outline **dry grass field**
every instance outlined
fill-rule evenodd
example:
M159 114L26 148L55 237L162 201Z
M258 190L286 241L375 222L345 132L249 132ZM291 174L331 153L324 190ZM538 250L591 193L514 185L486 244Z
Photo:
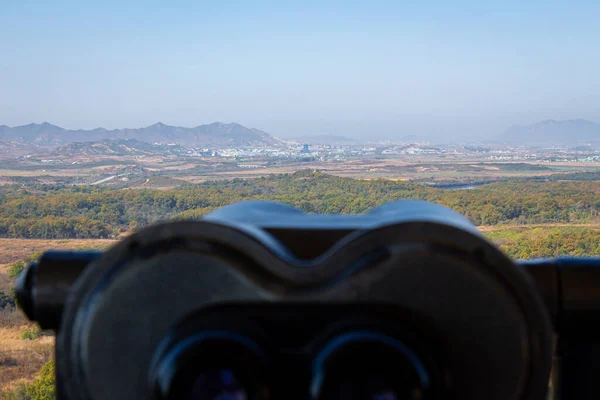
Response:
M70 249L100 247L107 246L114 242L113 240L97 239L78 239L58 240L28 239L0 239L0 272L3 265L11 263L24 258L34 253L50 249Z
M53 358L54 337L43 335L31 340L23 339L23 331L36 329L19 316L14 317L10 315L11 321L7 321L6 315L0 314L0 392L3 391L14 389L19 382L26 382L35 378L44 364ZM18 314L16 311L10 314ZM13 322L9 326L7 322Z
M572 171L591 168L586 165L568 165L563 163L555 165L551 163L543 164L547 169L538 167L536 163L493 163L473 164L481 162L477 160L467 161L444 160L423 158L407 160L406 159L360 159L341 161L318 161L289 163L258 168L208 172L204 173L196 171L186 175L173 177L193 183L198 183L209 180L215 180L239 178L249 179L276 174L286 174L305 169L316 169L326 174L361 179L375 179L379 178L397 180L426 179L431 182L459 179L488 180L503 178L533 176L546 176L565 170ZM531 166L531 169L515 170L510 168L510 164L518 164L524 166ZM253 162L249 164L259 164Z
M21 382L29 381L35 378L43 365L53 357L54 336L44 334L31 339L24 338L24 331L37 332L37 326L29 322L21 312L17 310L0 309L0 392L15 388ZM8 276L9 266L15 261L26 258L32 254L49 249L61 249L95 247L103 247L115 242L108 240L40 240L18 239L0 239L0 289L8 294L14 285L14 280Z
M70 157L67 164L34 164L25 162L12 168L4 163L0 169L0 185L19 183L27 179L43 183L90 183L110 175L114 175L128 171L134 171L131 176L148 177L154 173L190 183L199 183L209 180L218 180L238 178L248 179L278 174L292 173L305 169L317 169L326 174L361 179L415 180L428 183L440 183L459 180L489 181L514 177L548 176L557 173L600 170L600 164L591 162L494 161L483 157L463 157L431 155L400 155L392 156L352 157L342 160L313 160L309 161L291 160L273 160L258 158L234 160L230 158L212 157L185 158L152 156L138 157L99 155L93 156L84 155ZM240 167L239 164L252 164L258 167L248 168ZM129 188L140 188L138 185ZM110 186L113 182L105 184Z

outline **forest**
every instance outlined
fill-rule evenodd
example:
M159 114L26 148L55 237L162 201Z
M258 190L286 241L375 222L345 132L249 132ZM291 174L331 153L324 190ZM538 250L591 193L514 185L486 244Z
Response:
M540 227L526 228L522 227L508 227L497 231L485 232L486 236L499 246L505 253L513 258L520 259L566 256L585 256L600 255L600 228L594 227L565 226L561 227Z
M153 190L105 189L96 187L35 185L29 186L12 185L0 188L0 238L116 238L121 234L161 220L197 218L214 209L238 201L257 199L267 199L285 202L310 213L362 213L380 204L401 199L420 199L436 202L450 207L469 218L475 225L515 225L549 223L592 223L600 220L600 181L578 181L536 182L515 180L484 185L472 190L445 190L414 183L388 180L360 180L326 175L316 171L305 170L289 175L279 175L247 180L216 181L170 190Z

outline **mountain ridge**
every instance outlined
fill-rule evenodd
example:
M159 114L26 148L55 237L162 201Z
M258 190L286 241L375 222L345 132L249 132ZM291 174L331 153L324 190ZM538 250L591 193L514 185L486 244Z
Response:
M580 119L560 120L550 119L526 125L514 125L509 128L501 135L501 140L521 144L566 144L587 143L596 141L600 141L600 124L587 120L579 118Z
M214 122L189 128L169 125L160 122L141 128L126 128L109 130L102 127L87 130L81 129L71 130L60 127L45 121L39 124L31 123L26 125L11 127L4 125L0 125L0 141L16 141L51 147L59 146L72 142L83 142L100 141L106 139L134 139L149 143L157 143L174 142L178 144L190 146L252 146L281 145L283 141L261 130L246 127L235 122L231 123Z
M174 150L180 151L184 148L178 145L173 146L165 145L157 145L135 139L104 139L99 141L83 142L70 142L55 148L48 154L59 157L81 155L93 156L98 155L129 156L133 156L163 154L163 155L172 154Z

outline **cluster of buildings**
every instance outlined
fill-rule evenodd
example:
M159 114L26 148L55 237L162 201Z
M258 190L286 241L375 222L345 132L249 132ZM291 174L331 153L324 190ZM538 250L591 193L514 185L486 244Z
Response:
M517 147L504 150L494 150L486 159L498 161L526 161L549 162L600 162L600 150L590 149L580 150L582 149L558 148L554 147L548 148L537 148L533 149L525 147Z
M316 145L306 144L292 144L280 147L254 147L232 148L210 149L190 149L187 153L188 156L206 156L230 158L274 158L303 159L307 158L320 159L344 159L347 157L408 154L408 155L431 154L440 154L445 153L443 149L432 147L422 147L417 145L397 146L353 145Z
M245 160L254 158L261 159L314 160L345 160L349 157L390 156L445 156L485 159L495 161L577 162L600 162L600 151L588 148L579 148L553 147L545 148L521 146L511 146L503 144L452 144L432 145L428 143L418 143L396 144L391 143L363 144L327 144L284 142L282 144L270 146L263 145L236 147L191 148L178 145L172 146L167 143L163 150L169 154L181 157L218 157ZM247 163L241 168L254 168L252 163ZM53 163L54 160L42 160L43 163Z

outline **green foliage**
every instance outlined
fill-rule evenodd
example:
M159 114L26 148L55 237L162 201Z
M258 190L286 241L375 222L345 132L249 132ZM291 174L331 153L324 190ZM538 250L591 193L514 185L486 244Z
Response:
M44 365L41 371L40 377L35 380L27 386L26 391L27 398L34 400L51 400L55 399L55 370L54 361L50 361Z
M586 172L578 172L558 174L554 174L548 177L540 178L541 177L536 178L547 181L561 181L565 180L574 181L600 181L600 171L590 171Z
M600 229L596 229L584 227L552 227L554 228L510 229L488 232L486 236L500 246L500 248L510 256L518 259L552 257L567 255L576 256L581 256L600 255Z
M38 326L33 328L28 328L24 330L21 334L21 339L26 340L33 340L37 339L40 335L41 331Z
M20 274L26 266L26 264L24 260L19 260L10 265L10 266L8 270L9 272L9 276L14 279L16 279Z
M7 400L53 400L56 398L55 389L55 370L54 361L50 361L43 366L39 377L33 381L27 384L22 383L13 390L7 393L2 394L2 399Z
M36 260L40 257L42 253L37 252L33 254L25 258L26 259L19 260L10 265L8 271L10 278L16 279L28 264L35 260Z
M378 179L369 181L325 175L317 171L306 170L287 175L279 175L247 180L216 181L170 190L123 190L77 187L52 187L45 191L43 187L29 188L29 192L7 188L0 197L0 237L65 239L72 238L104 238L117 237L121 232L138 229L149 224L164 220L197 218L215 209L235 202L249 200L274 200L290 204L310 213L364 213L374 206L401 199L419 199L436 202L447 206L466 216L476 225L555 223L586 223L600 221L600 181L568 181L542 182L519 180L493 183L466 191L448 191L414 183Z

